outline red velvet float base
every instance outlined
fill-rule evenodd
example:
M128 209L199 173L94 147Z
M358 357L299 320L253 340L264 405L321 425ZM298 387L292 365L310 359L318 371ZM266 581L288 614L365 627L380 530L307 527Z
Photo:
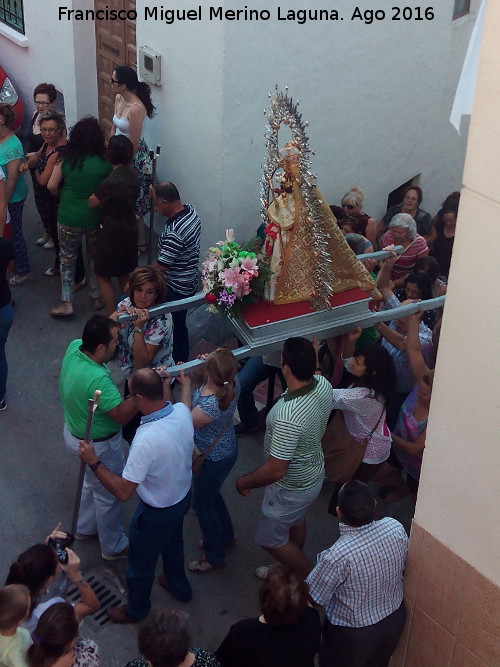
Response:
M276 305L262 299L256 303L251 304L245 308L244 319L248 326L255 327L270 323L293 318L314 312L316 312L309 301L303 301L280 305ZM339 306L369 298L372 292L363 290L359 288L356 288L331 296L330 303L332 307Z

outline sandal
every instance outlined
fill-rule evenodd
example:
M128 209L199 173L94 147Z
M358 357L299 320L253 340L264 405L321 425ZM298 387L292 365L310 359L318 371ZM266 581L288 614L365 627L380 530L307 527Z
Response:
M137 250L138 256L139 257L145 253L148 249L148 245L145 243L137 246Z
M53 308L50 312L51 316L55 317L59 317L63 318L72 316L74 312L72 305L61 304L60 306Z
M48 277L55 276L59 276L61 271L53 267L51 267L45 271L44 275Z
M228 561L225 561L219 564L215 565L208 562L203 554L198 558L188 563L188 567L190 571L198 573L205 573L215 569L222 569L226 567Z

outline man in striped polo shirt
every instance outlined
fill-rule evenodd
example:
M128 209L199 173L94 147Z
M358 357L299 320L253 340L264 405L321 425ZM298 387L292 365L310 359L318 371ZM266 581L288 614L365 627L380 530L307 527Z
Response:
M168 217L158 243L158 258L155 266L165 274L167 292L166 297L167 301L174 301L189 297L195 294L197 288L199 276L199 268L201 222L193 206L188 203L183 204L176 186L171 181L151 186L150 192L158 212ZM175 361L187 361L189 356L189 340L186 322L187 310L172 312L173 324L173 357Z
M315 350L311 342L303 338L290 338L285 341L282 353L282 370L288 388L269 413L266 421L265 450L269 460L254 471L239 478L235 485L241 495L248 496L253 488L266 487L256 534L256 542L277 560L292 569L305 578L313 568L302 552L306 536L305 515L309 507L320 493L324 476L324 461L321 446L321 439L325 431L332 404L332 389L328 381L320 375L314 375L317 363ZM256 574L260 579L266 576L268 567L257 568Z

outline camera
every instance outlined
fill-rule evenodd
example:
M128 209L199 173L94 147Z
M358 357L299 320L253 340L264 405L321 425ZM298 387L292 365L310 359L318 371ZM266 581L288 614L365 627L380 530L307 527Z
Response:
M74 536L67 532L65 538L49 538L48 545L53 548L59 561L62 565L66 565L68 559L68 555L66 551L66 547L71 547L74 541Z

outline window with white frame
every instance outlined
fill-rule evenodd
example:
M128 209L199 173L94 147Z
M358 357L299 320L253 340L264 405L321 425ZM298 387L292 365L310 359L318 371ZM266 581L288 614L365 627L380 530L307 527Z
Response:
M23 0L0 0L0 22L5 24L23 35L25 34L24 14L23 7Z
M470 9L470 0L454 0L453 15L453 19L460 17L469 13Z

